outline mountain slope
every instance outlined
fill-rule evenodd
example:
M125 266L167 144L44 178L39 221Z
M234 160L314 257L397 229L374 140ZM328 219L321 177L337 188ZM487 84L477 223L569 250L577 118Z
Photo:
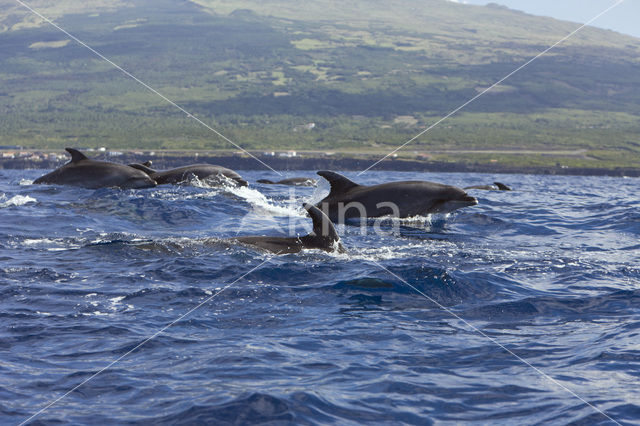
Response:
M404 1L324 0L303 3L286 0L262 1L171 1L85 2L82 9L75 9L77 1L68 0L52 6L43 1L32 3L57 18L55 22L246 148L343 149L373 151L404 142L578 27L578 24L531 16L497 6L467 6L443 0ZM637 162L640 106L640 40L609 31L589 27L521 71L412 144L410 149L419 151L483 149L587 149L588 155L579 161ZM22 145L31 147L106 146L117 148L176 148L199 149L231 148L228 144L84 48L6 0L0 4L0 45L0 145Z

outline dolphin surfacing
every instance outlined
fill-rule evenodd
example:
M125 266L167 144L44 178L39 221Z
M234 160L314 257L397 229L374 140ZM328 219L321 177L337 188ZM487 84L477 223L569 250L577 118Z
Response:
M510 191L511 189L510 187L500 182L495 182L491 185L475 185L462 188L465 189L473 189L488 190L492 190L497 191L495 190L504 191Z
M128 166L142 171L159 184L176 184L189 181L194 179L205 180L209 183L221 184L230 181L240 186L248 186L248 182L233 170L220 166L208 164L195 164L167 170L163 171L158 171L151 168L151 161L146 161L148 162L131 164Z
M154 187L156 186L156 182L143 172L127 166L115 163L92 160L88 158L78 150L71 148L64 148L71 156L70 162L47 174L36 179L33 184L46 184L69 185L82 187L90 189L95 189L109 187L116 187L124 189L132 189Z
M318 249L330 252L337 251L341 253L346 251L340 242L340 239L331 221L316 207L306 203L302 205L307 211L313 222L313 228L312 232L305 236L299 237L282 237L254 236L236 237L228 240L261 249L267 251L281 254L290 253L297 253L304 249Z
M341 223L350 218L392 216L401 218L438 213L448 213L463 207L472 206L478 203L477 199L468 195L465 191L458 187L426 181L406 181L392 182L368 186L358 184L339 174L331 171L319 171L318 174L330 182L331 188L329 195L316 204L334 222Z
M284 185L295 186L316 186L317 182L315 179L303 177L294 177L292 178L288 178L277 181L272 181L268 179L261 179L257 180L257 183L268 184Z

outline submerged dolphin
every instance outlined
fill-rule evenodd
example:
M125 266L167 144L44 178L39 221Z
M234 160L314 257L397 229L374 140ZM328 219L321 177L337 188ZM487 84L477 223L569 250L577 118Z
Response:
M70 185L93 189L108 187L117 187L125 189L142 188L152 187L156 186L156 182L143 172L124 165L108 162L91 160L78 150L70 148L65 148L68 153L71 154L71 161L51 172L35 180L33 184L47 184Z
M494 190L509 191L512 189L511 188L504 184L500 182L495 182L491 185L477 185L465 187L463 189L473 189L490 190Z
M315 179L303 177L295 177L283 179L279 181L272 181L268 179L261 179L257 180L258 183L267 184L274 184L296 186L316 186L317 182Z
M319 171L318 174L328 180L331 186L329 195L316 204L334 222L342 222L348 218L391 216L403 218L434 213L447 213L463 207L476 205L478 202L476 198L468 196L466 192L458 187L425 181L406 181L392 182L370 186L360 185L337 173L330 171Z
M175 184L191 180L195 178L221 184L230 180L240 186L246 186L249 184L239 174L232 170L221 166L206 164L195 164L167 170L163 171L158 171L150 168L152 162L148 161L140 164L131 164L128 166L142 171L157 182L159 184Z
M265 250L282 254L287 253L296 253L304 249L319 249L327 251L331 251L346 252L335 229L331 222L319 209L312 205L306 203L302 205L307 211L313 222L313 229L311 233L305 236L299 237L282 237L254 236L238 237L230 239L230 241L252 246Z

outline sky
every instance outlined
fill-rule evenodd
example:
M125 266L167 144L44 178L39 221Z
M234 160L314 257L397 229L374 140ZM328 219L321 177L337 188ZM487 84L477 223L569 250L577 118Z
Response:
M586 22L617 2L617 0L450 0L461 3L485 5L492 2L535 15L548 16L559 19L582 23ZM625 0L590 25L612 30L640 38L640 0Z

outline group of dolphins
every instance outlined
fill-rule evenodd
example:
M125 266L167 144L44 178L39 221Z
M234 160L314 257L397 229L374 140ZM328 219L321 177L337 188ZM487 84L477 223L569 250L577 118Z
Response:
M463 207L477 205L477 199L467 194L464 189L510 190L506 185L496 182L492 185L469 186L463 189L454 186L425 181L400 181L368 186L358 184L339 174L331 171L318 171L318 175L330 182L330 193L315 205L304 203L303 206L313 221L313 232L301 237L284 237L250 236L232 238L231 241L276 253L295 253L305 249L345 252L333 223L341 223L348 219L390 216L401 218L439 213L448 213ZM111 187L126 189L147 188L162 184L174 184L194 179L205 180L209 183L229 183L239 186L247 186L248 182L234 171L224 167L207 164L198 164L162 171L151 169L151 162L128 165L92 160L76 149L66 148L71 157L70 162L35 180L34 184L72 185L92 189ZM290 178L275 182L262 179L258 183L311 186L316 184L315 180L308 178Z

